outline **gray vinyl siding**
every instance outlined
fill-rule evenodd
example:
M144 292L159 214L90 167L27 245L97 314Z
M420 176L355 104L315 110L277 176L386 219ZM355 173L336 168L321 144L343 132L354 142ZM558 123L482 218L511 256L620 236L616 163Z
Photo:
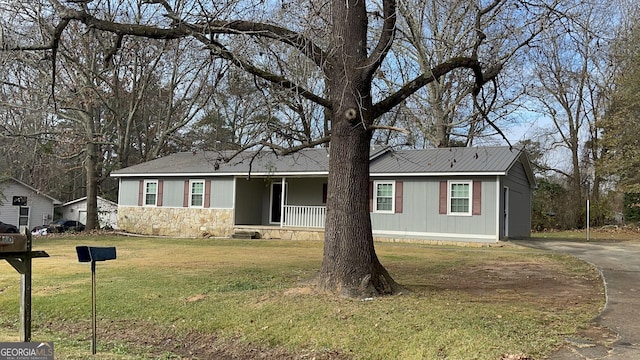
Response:
M450 179L442 178L411 178L397 179L403 181L403 209L402 213L389 214L371 213L372 225L374 230L382 231L441 234L449 233L477 235L496 235L496 188L495 177L471 178L460 178L455 180L480 180L482 188L481 205L481 215L462 216L439 214L439 183Z
M119 185L118 204L121 206L138 206L139 186L139 179L131 179L121 178Z
M184 177L179 179L158 179L163 181L162 207L183 207L184 203L184 185L185 181ZM137 206L137 200L136 203Z
M121 206L138 206L139 190L139 182L142 180L160 180L163 182L162 207L183 207L184 201L184 183L191 178L156 178L150 177L145 179L137 178L127 179L121 178L119 189L119 197L118 204ZM226 209L233 208L234 182L233 176L232 177L216 178L211 179L203 178L196 178L200 180L211 180L210 208L222 208Z
M236 178L236 200L234 216L236 225L248 225L263 224L263 211L264 198L268 198L269 188L268 184L262 179L254 179L248 180L245 178ZM268 208L268 204L267 202L266 208Z
M531 234L531 208L532 204L531 195L531 187L522 163L516 162L511 168L506 176L503 180L503 186L508 187L509 191L509 216L508 237L515 238L529 237Z
M211 179L210 208L226 209L230 209L234 207L234 177L225 177L223 178L215 178Z
M317 206L326 205L322 203L323 185L327 183L327 179L323 178L292 178L287 180L288 191L287 196L287 203L290 205Z

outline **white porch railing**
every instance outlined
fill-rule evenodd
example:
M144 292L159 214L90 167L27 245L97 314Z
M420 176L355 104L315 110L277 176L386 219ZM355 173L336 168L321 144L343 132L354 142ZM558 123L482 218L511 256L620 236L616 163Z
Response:
M325 223L326 210L326 206L308 206L284 205L284 221L282 226L295 227L323 228Z

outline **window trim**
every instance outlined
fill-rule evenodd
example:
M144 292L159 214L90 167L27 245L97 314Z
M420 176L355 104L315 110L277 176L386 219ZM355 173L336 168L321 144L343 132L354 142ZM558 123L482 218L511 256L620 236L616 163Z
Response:
M159 182L156 178L156 180L149 180L145 179L143 185L143 200L142 205L146 207L156 207L158 204L159 186ZM155 199L154 203L152 204L148 204L147 201L147 195L148 195L151 194L155 195L154 199ZM148 184L155 184L155 193L148 192Z
M447 180L447 215L456 216L473 216L473 188L474 184L473 180ZM467 198L468 202L468 208L466 212L456 212L452 211L452 189L453 185L463 185L469 185L469 190ZM463 199L461 196L455 199Z
M205 203L206 185L206 181L203 179L190 179L189 182L189 192L188 205L189 207L198 208L204 208ZM193 184L195 184L196 183L201 183L202 185L202 194L201 192L202 200L202 204L200 205L193 205Z
M373 213L390 214L394 214L396 209L396 180L375 180L373 183ZM378 194L377 190L380 184L392 184L392 194L390 195L391 201L391 210L382 210L378 209Z

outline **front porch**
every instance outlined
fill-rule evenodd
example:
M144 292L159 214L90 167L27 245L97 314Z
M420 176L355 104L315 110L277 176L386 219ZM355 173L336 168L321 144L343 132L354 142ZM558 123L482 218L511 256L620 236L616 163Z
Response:
M236 178L236 188L234 226L238 228L247 227L257 227L271 234L276 228L316 229L322 231L325 225L326 211L327 181L326 177L308 177L284 178ZM280 235L273 238L282 238Z

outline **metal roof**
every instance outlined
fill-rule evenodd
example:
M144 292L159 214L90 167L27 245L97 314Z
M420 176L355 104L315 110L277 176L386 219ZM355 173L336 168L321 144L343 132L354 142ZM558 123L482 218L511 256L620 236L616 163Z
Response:
M171 176L200 175L214 176L219 175L273 175L296 174L303 175L328 174L328 148L320 149L305 149L289 155L281 156L272 151L247 151L237 154L233 151L181 152L122 169L112 172L112 176L117 177L158 175Z
M112 172L113 177L176 176L220 176L224 175L285 176L326 175L328 171L329 148L307 149L282 157L271 151L245 151L228 160L236 152L181 152ZM506 147L480 147L476 148L446 148L415 150L393 150L389 148L373 151L370 169L371 175L384 176L398 175L411 176L430 176L458 174L493 175L504 175L519 158L524 162L531 180L533 180L525 153L521 149Z
M456 148L441 148L422 150L406 150L392 151L372 161L370 168L371 174L423 174L466 173L493 174L505 174L513 164L522 154L521 149L505 147L487 147L467 148L460 147Z

